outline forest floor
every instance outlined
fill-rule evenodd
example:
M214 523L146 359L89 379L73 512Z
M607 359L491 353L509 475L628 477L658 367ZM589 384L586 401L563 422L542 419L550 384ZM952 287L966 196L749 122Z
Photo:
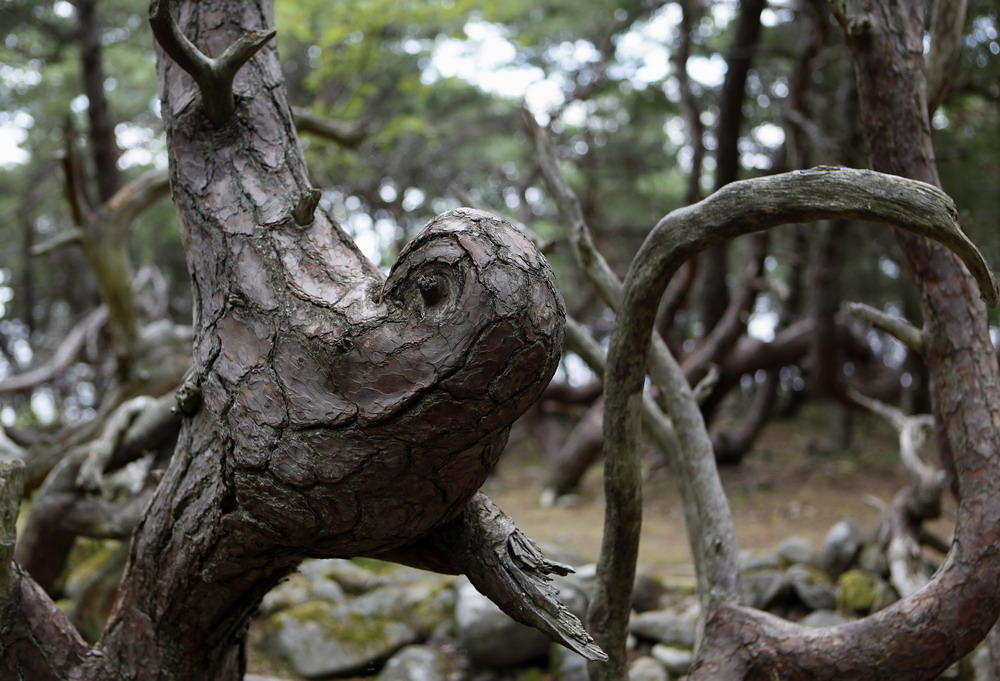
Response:
M899 459L896 433L883 422L864 414L854 414L849 447L841 450L833 446L832 409L815 407L791 419L774 421L766 427L756 445L739 466L722 468L720 474L731 505L740 551L758 554L772 551L790 535L808 538L818 550L830 526L842 519L854 519L867 531L876 529L881 517L881 510L906 483ZM522 445L510 447L484 490L537 543L579 556L585 563L597 560L603 528L604 497L599 464L588 471L579 494L565 504L545 509L538 503L548 468L529 442ZM672 581L694 576L687 538L680 495L666 466L657 466L654 452L647 452L644 462L647 473L643 489L644 513L639 559L640 570ZM945 518L932 526L944 536L950 536L952 521ZM946 498L946 510L955 506Z

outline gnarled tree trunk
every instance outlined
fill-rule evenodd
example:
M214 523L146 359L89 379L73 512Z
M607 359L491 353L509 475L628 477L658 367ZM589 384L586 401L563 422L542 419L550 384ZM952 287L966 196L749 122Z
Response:
M478 211L457 210L438 217L404 250L387 278L368 262L341 229L316 208L319 192L309 185L268 26L274 22L269 1L212 0L182 3L176 24L166 4L152 2L153 32L171 58L160 58L163 116L168 138L171 182L196 297L193 371L178 397L184 419L176 453L133 537L126 571L107 627L94 655L24 572L12 576L13 598L0 619L0 659L14 678L53 679L231 680L241 677L247 622L262 596L305 557L381 556L447 571L466 571L477 586L520 620L537 625L592 658L603 656L539 580L565 567L545 561L502 513L476 492L503 450L510 423L535 401L552 375L562 347L564 309L550 269L531 243L507 222Z

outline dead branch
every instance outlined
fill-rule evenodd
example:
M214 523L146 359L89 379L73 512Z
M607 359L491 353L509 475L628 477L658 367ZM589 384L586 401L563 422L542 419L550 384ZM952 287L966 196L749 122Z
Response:
M844 311L864 321L894 337L919 355L924 355L924 345L921 331L904 319L892 316L882 311L863 303L847 302L843 307Z
M362 121L350 122L333 119L314 113L302 107L292 107L294 119L297 130L301 133L307 133L336 143L347 148L356 148L367 136L369 131L366 123Z
M82 349L89 334L105 323L108 315L106 306L100 306L89 313L71 329L48 362L22 374L0 381L0 394L27 391L53 379L58 373L66 369L74 360Z
M569 566L547 560L535 544L516 527L511 519L484 494L476 493L459 517L437 528L429 535L412 544L381 554L377 557L440 572L466 574L474 586L514 619L524 624L537 628L589 660L603 661L608 658L583 628L579 620L558 601L558 592L549 585L551 574L565 575L574 572Z

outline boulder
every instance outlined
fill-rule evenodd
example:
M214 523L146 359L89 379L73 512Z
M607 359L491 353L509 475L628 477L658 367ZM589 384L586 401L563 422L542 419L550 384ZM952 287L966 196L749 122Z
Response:
M665 644L684 647L693 647L695 643L697 620L697 614L686 613L682 614L672 610L661 610L642 613L633 616L629 624L629 631L638 638Z
M831 578L836 579L843 573L853 566L861 550L865 534L859 524L852 520L841 520L832 526L825 538L820 551L820 566Z
M895 601L898 597L890 585L877 574L859 569L854 569L843 573L838 580L837 601L837 611L848 617L864 615L883 609Z
M261 648L265 654L286 661L299 676L311 678L375 673L390 656L403 647L423 640L437 626L451 615L452 601L448 594L447 582L426 573L431 578L425 583L383 586L346 603L332 604L327 601L311 601L286 608L266 619L262 626Z
M455 606L456 633L459 642L473 664L485 667L506 667L524 664L544 658L548 653L550 640L538 630L515 622L487 598L479 593L468 580L460 580L457 589L457 600Z
M694 659L694 654L692 649L670 646L663 644L655 644L651 651L651 655L657 660L662 663L666 670L672 674L680 676L687 673Z
M446 681L449 669L449 662L446 656L440 651L433 647L418 645L412 645L405 647L389 659L377 677L377 681Z
M628 681L669 681L669 675L663 664L655 658L648 656L644 656L636 659L631 665L628 672Z
M816 551L813 545L808 539L798 536L793 536L784 540L778 547L776 551L779 560L783 566L787 566L797 564L815 564L817 557Z

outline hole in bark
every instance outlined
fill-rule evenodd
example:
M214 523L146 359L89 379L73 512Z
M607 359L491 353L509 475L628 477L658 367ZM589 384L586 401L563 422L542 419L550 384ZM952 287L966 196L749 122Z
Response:
M418 285L418 289L426 307L432 307L438 304L445 298L447 293L445 284L441 279L435 276L425 276L420 278Z

